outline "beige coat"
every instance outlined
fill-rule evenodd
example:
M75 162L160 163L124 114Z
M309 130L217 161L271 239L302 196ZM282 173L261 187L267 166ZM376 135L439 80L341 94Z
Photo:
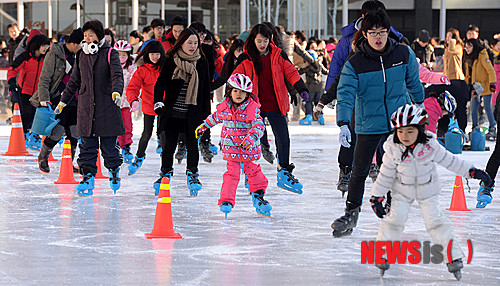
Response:
M471 84L477 82L481 84L484 90L481 95L488 95L493 93L490 90L490 83L496 83L497 82L495 71L492 64L490 60L486 49L483 49L479 54L478 58L473 62L472 70L472 74L469 74L469 67L467 63L465 63L466 75L465 79L467 83Z
M463 73L462 67L462 63L463 51L464 47L456 43L456 39L450 39L448 45L445 49L445 52L443 57L444 63L444 69L443 73L450 79L457 79L464 80L465 77Z

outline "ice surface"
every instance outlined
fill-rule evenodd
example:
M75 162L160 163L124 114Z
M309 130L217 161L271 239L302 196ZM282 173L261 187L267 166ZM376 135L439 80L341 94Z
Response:
M379 221L370 209L367 191L358 226L350 237L332 238L330 223L343 213L345 201L335 186L338 176L338 130L331 121L325 126L298 126L294 121L290 127L292 145L291 160L296 166L295 174L304 185L304 194L298 195L276 187L276 162L273 166L261 159L259 163L270 182L266 197L273 207L272 216L266 219L256 213L241 178L235 207L226 220L217 205L225 164L219 153L210 165L200 160L200 179L204 186L197 197L190 197L186 184L185 163L175 165L175 174L170 185L175 229L185 238L180 240L147 240L143 234L152 230L157 201L152 186L159 174L160 158L155 152L156 138L151 139L143 167L133 176L126 176L126 164L121 168L122 186L115 197L107 180L97 180L93 198L79 198L72 185L53 185L58 176L60 162L51 162L51 174L42 174L33 158L0 156L1 195L0 200L0 285L250 285L346 285L457 284L444 265L394 265L380 280L379 271L375 266L360 264L361 241L375 240ZM474 252L471 264L464 266L462 284L500 285L499 247L500 223L500 203L493 192L494 202L484 209L475 209L478 182L470 180L470 192L466 189L466 200L471 212L445 212L450 219L463 250L467 254L467 238L472 241ZM403 235L404 240L430 240L419 211L415 203ZM455 175L439 166L443 191L440 197L442 209L449 207ZM477 167L484 168L490 152L467 152L459 156L475 163ZM133 151L135 153L142 123L135 124ZM3 154L8 148L8 137L0 137L0 150ZM214 144L218 144L220 127L212 131ZM54 157L61 159L62 147L55 147ZM366 190L372 186L371 181L367 179ZM270 131L273 149L274 139Z

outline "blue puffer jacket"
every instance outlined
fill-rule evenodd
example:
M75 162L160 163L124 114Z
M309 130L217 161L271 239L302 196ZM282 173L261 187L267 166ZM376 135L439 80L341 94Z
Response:
M341 28L342 37L339 42L334 51L332 60L329 69L329 71L325 87L325 91L327 91L334 80L340 72L348 56L352 49L351 42L355 34L361 26L362 18L359 18L348 25ZM396 35L398 39L402 39L403 35L391 26L390 31Z
M361 38L356 45L355 53L345 64L341 74L337 94L337 122L339 126L350 122L353 111L355 109L355 130L358 135L383 134L391 132L390 116L402 105L411 103L410 98L415 103L422 103L424 99L424 91L419 79L419 69L416 57L411 48L397 43L394 39L388 37L388 46L383 54L375 52L369 45L367 39Z

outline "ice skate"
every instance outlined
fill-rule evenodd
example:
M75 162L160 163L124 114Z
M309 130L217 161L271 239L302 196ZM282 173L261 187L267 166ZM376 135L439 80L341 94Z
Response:
M157 138L157 145L156 152L157 154L161 154L162 152L162 148L160 138Z
M160 191L161 182L164 177L168 177L169 179L170 180L173 175L173 170L171 170L165 173L161 172L160 173L160 178L155 181L153 186L155 191L155 196L158 196Z
M295 167L292 163L288 167L284 168L280 166L279 167L277 177L277 186L284 189L298 194L302 194L304 192L302 191L303 185L293 176L292 172Z
M485 135L486 139L486 140L491 141L496 141L497 133L496 131L496 127L490 127L488 133Z
M379 166L376 164L372 164L370 165L369 176L372 180L372 182L375 182L377 178L379 171Z
M356 227L358 218L359 216L360 208L359 206L350 210L346 209L345 214L339 218L334 221L331 226L334 231L333 232L334 237L338 238L339 237L346 236L352 234L353 228ZM348 204L350 204L349 201Z
M491 192L493 191L494 187L494 181L491 186L486 186L482 181L477 195L477 201L476 208L485 208L492 200Z
M144 157L138 157L136 154L135 160L132 164L128 166L128 171L129 169L128 175L130 176L136 173L139 168L141 168L142 165L145 159L145 155Z
M213 155L217 155L218 153L218 147L213 144L210 142L210 146L209 147L210 151L212 151Z
M27 145L26 143L27 148L37 151L40 151L41 147L41 143L42 143L41 139L38 134L32 133L31 130L28 134Z
M132 153L130 151L130 146L124 146L122 149L122 154L124 163L129 164L131 164L133 161L134 157Z
M348 167L343 167L345 168L341 168L339 174L339 179L337 183L337 189L342 192L342 199L344 196L346 191L347 193L348 189L348 185L350 176L351 175L350 171Z
M453 260L453 262L451 264L447 263L448 271L453 274L458 281L462 278L461 270L463 267L462 259L460 257L459 259Z
M198 191L201 190L202 186L202 185L198 178L199 175L198 172L196 172L194 173L189 170L186 171L187 179L187 183L190 190L190 195L192 196L196 196L198 195Z
M186 148L185 144L181 143L179 143L177 147L177 151L175 155L175 159L178 160L178 164L181 164L182 160L186 157Z
M109 177L110 185L111 189L115 192L113 193L116 194L116 191L120 188L121 184L121 180L119 176L120 167L117 167L113 169L109 169Z
M210 150L210 146L209 142L204 142L200 140L199 147L200 147L200 151L204 161L208 163L211 163L214 156L213 152Z
M220 211L224 213L225 214L225 218L227 219L227 215L232 211L233 205L231 203L227 202L224 201L220 206Z
M88 173L84 175L82 180L76 187L77 192L79 196L89 196L93 195L93 190L95 186L95 180L94 175L90 174L92 173Z
M300 125L311 125L312 123L312 115L308 114L305 118L301 119L299 122Z
M318 117L318 120L317 120L320 125L325 125L325 122L324 117L321 113Z
M257 209L256 210L257 213L263 216L269 217L271 215L270 210L271 212L272 208L268 201L267 202L264 198L264 194L263 190L258 190L250 195L252 195L253 206Z
M376 267L380 269L380 274L382 279L384 275L386 270L388 270L390 268L390 264L387 263L387 259L384 264L375 264Z
M273 153L270 149L270 146L268 145L261 144L262 156L265 160L271 164L273 164L274 159L275 157Z

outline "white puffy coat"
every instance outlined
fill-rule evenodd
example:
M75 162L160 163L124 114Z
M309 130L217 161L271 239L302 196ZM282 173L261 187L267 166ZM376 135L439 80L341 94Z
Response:
M410 151L405 160L401 160L402 155L406 148L403 144L396 144L393 140L393 135L389 136L383 146L385 153L383 157L383 163L376 181L373 186L371 192L372 196L385 196L388 191L396 192L401 194L409 199L417 199L421 200L439 194L441 188L435 163L439 164L458 175L466 178L470 178L469 170L474 166L472 164L460 159L449 152L437 141L435 134L426 130L426 134L432 136L428 143L424 144L417 144L414 149L412 154Z

